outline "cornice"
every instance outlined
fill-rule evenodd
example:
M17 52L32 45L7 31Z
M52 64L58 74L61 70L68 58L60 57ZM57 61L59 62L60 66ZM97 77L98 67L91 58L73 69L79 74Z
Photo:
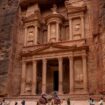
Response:
M21 52L21 56L23 57L28 56L39 55L42 54L40 55L47 54L58 53L72 51L73 52L78 51L82 51L83 50L88 51L89 49L90 48L86 45L80 46L72 45L74 46L66 46L62 45L50 44L51 45L47 45L43 47L39 48L35 49L37 50L29 51L30 50ZM42 52L45 50L51 48L49 47L54 48L58 48L58 50L55 50L54 52L54 50L46 52Z
M25 23L33 21L39 21L39 17L35 14L31 14L33 15L26 17L22 17L22 21Z

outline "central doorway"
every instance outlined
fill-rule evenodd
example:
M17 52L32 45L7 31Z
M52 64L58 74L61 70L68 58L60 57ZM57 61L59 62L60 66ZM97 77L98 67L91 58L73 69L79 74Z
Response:
M53 87L54 91L58 91L58 71L54 71L53 78Z

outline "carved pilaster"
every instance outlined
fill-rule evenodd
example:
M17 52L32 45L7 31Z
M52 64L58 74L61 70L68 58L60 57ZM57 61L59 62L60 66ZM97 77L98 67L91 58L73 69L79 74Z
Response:
M69 82L70 88L70 94L72 94L74 90L74 67L73 60L73 56L72 56L70 57L69 58L69 74L70 72L69 77L69 81L70 83Z
M58 69L59 67L59 94L63 94L63 62L62 58L58 58L58 62L59 66Z
M33 80L32 85L32 95L36 95L37 82L37 61L33 61L33 78L32 82Z
M22 64L22 73L21 86L21 95L24 95L25 86L25 82L26 70L26 62L23 61Z
M85 28L84 21L85 23L84 18L84 16L81 16L81 20L82 32L82 36L80 37L85 38Z
M83 83L84 87L84 91L87 93L88 92L88 88L87 83L88 85L87 80L87 74L88 76L87 71L87 61L86 57L87 59L86 55L84 55L82 56L83 64L83 73L84 79Z
M43 68L42 73L42 93L46 93L46 80L47 68L47 60L45 59L43 59L42 64L43 62L42 70Z

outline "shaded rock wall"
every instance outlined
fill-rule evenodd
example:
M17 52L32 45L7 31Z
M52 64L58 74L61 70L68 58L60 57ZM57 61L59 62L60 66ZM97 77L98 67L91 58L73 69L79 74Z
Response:
M7 88L8 78L8 73L10 65L10 60L12 59L10 59L12 54L13 46L13 33L12 35L13 31L12 30L14 26L14 21L16 17L17 5L18 7L17 3L19 3L15 0L0 0L0 95L5 95L7 94L7 90L8 86Z

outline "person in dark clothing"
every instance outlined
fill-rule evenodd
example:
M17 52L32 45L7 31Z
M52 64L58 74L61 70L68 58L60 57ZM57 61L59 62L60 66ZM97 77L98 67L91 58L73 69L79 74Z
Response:
M24 100L20 103L23 105L25 105L25 100Z
M48 102L47 97L46 99L46 94L42 94L40 98L39 99L39 103L42 105L46 105Z
M70 98L67 99L67 104L70 105Z
M15 102L15 105L18 105L18 102Z

